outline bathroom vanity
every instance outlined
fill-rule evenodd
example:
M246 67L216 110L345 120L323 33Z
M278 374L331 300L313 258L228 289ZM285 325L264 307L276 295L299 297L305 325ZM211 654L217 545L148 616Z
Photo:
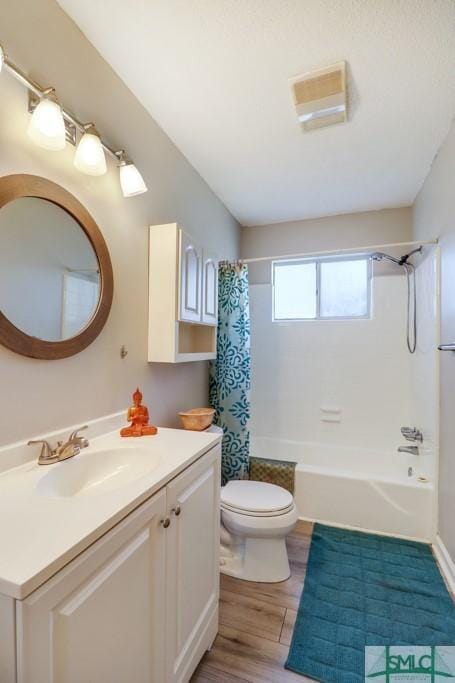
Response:
M117 431L91 439L89 448L69 461L43 467L32 460L0 474L0 683L167 683L188 681L205 650L211 646L218 628L219 559L220 435L160 429L157 436L122 440Z

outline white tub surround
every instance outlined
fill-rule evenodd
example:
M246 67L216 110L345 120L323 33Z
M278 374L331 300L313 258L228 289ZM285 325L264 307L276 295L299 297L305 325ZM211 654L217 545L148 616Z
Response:
M36 462L40 447L34 451L35 459L0 474L0 634L0 680L4 683L48 683L51 679L62 683L95 680L123 683L130 676L138 683L187 683L204 652L212 643L218 629L219 548L220 435L162 428L156 436L122 440L117 431L90 438L90 446L72 459L41 467ZM14 446L18 458L22 449Z
M250 290L252 377L250 433L254 436L341 446L385 449L396 448L401 442L400 426L414 423L411 385L412 357L407 351L405 333L406 279L401 274L373 278L372 319L272 322L272 285L251 285Z

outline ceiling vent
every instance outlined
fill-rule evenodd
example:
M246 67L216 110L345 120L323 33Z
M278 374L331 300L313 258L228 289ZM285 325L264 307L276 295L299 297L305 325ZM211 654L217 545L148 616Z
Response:
M343 61L322 69L293 78L291 82L295 104L299 120L302 124L304 130L308 131L346 121L347 117L346 84L346 63Z

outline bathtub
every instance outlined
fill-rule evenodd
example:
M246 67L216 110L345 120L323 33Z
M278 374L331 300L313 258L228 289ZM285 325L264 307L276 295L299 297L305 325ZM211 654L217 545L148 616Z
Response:
M251 456L297 462L295 481L295 500L301 519L321 522L326 524L432 542L435 537L435 499L433 482L422 471L422 457L398 453L394 450L362 449L251 436ZM407 474L411 466L412 476ZM421 481L418 477L425 477L426 481Z

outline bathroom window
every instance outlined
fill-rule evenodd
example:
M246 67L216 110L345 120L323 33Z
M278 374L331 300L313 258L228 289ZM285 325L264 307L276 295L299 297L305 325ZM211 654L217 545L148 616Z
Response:
M272 265L273 289L273 321L298 320L322 320L370 318L370 291L371 269L369 258L350 256L344 257L274 261Z

